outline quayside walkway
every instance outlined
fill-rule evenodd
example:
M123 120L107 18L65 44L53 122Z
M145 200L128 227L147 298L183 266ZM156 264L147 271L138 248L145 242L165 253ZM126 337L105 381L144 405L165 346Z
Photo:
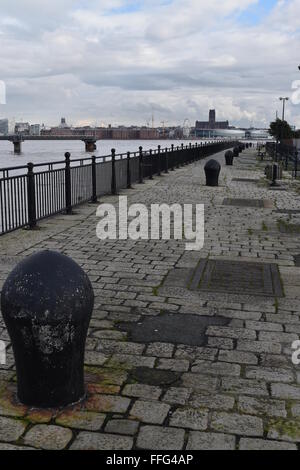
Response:
M300 366L293 365L291 345L300 335L300 267L298 267L300 250L300 185L285 173L279 190L269 190L264 179L264 162L256 161L256 152L250 148L235 159L233 167L225 167L224 152L214 156L222 165L219 187L206 187L203 168L207 158L148 181L122 193L128 196L128 203L205 203L205 246L200 252L185 252L185 240L121 241L99 241L94 234L97 222L95 205L81 205L72 216L60 215L41 222L39 230L29 231L21 230L1 237L1 283L16 262L31 253L48 248L68 254L83 267L93 283L96 301L87 341L85 361L86 369L87 398L82 404L62 410L34 410L16 403L13 358L8 348L7 366L0 366L0 449L99 449L103 450L138 449L297 449L300 445ZM9 342L4 325L0 322L0 339ZM102 202L117 202L118 196L102 197Z

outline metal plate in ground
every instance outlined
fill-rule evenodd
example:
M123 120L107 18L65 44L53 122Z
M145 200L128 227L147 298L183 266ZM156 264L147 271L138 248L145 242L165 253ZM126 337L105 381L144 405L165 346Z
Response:
M296 214L300 214L300 210L294 209L277 209L276 211L277 213L288 214L292 214L290 215Z
M285 191L287 190L287 188L282 186L277 185L275 186L270 185L268 189L270 190Z
M225 198L223 202L223 205L249 208L251 207L256 208L273 208L274 206L272 202L273 201L268 200L258 199L241 199L237 198L235 199L229 198Z
M215 292L222 292L238 294L258 295L268 297L282 297L283 293L278 268L276 264L221 260L208 260L206 259L201 261L195 271L190 287L191 290L195 290Z
M261 180L258 179L244 178L243 178L232 178L232 181L235 182L240 182L253 183L257 183Z
M207 327L213 325L224 326L228 324L230 319L223 317L211 317L198 315L162 313L162 315L144 318L141 322L137 323L131 322L122 322L117 325L118 330L129 332L129 340L140 343L163 342L188 345L193 346L203 346L207 339L205 334Z

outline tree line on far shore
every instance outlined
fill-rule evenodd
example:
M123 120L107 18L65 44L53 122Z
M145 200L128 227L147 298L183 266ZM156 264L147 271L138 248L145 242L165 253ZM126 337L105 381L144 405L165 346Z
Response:
M276 140L293 139L300 138L300 130L293 130L292 128L287 121L277 118L276 120L270 123L270 127L269 131L270 135L274 137Z

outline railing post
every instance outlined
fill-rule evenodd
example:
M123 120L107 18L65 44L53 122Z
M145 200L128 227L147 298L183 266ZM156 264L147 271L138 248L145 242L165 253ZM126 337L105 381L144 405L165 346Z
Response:
M161 147L162 146L158 145L158 152L157 156L158 162L158 176L161 176Z
M143 150L142 152L143 148L141 145L139 148L139 183L142 184L143 182Z
M131 177L130 160L130 153L128 150L127 155L127 189L131 189Z
M200 160L201 158L201 151L202 149L201 142L198 146L198 153L197 160Z
M165 172L167 175L168 171L168 150L166 146L165 151Z
M116 181L115 164L115 148L111 149L111 163L112 167L111 182L111 193L112 195L116 195L117 194Z
M179 168L180 168L180 155L179 146L177 146L176 149L176 167Z
M295 154L294 170L295 174L295 179L297 178L297 174L298 160L298 152L296 147Z
M288 163L289 155L289 151L287 151L285 155L285 171L289 170L288 169Z
M29 228L32 229L36 227L36 212L35 191L35 182L33 169L34 165L31 162L27 164L28 171L27 174L27 194L28 214L28 218Z
M184 164L184 145L182 142L181 147L181 152L180 165L183 166Z
M185 165L189 164L188 163L189 157L189 147L187 144L185 147Z
M275 154L272 159L273 159L274 162L274 158L275 156L275 161L277 161L278 149L278 141L276 141L275 148Z
M152 153L152 149L150 149L149 152L150 170L150 174L149 179L152 180L153 180L153 166L152 157L153 159Z
M71 191L71 179L70 160L70 156L71 156L69 152L66 152L65 155L65 194L66 210L66 214L70 215L72 212Z
M171 153L172 151L171 156L171 170L174 171L174 144L171 144Z
M97 203L97 187L96 168L96 156L92 156L92 195L91 202L93 203Z

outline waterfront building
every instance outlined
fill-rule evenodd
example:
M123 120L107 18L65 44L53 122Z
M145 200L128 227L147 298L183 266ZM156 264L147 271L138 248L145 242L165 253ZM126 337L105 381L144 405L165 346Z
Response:
M3 135L7 135L9 132L9 124L8 119L0 119L0 134Z
M227 121L216 121L216 111L213 109L209 111L209 120L207 121L196 121L195 126L195 136L198 137L211 137L210 133L211 131L220 130L224 130L229 129L229 122Z
M15 134L19 134L28 135L30 134L30 124L27 122L17 122L15 125Z
M139 139L150 140L159 138L159 133L157 129L155 129L144 127L141 128L132 126L133 127L129 127L121 126L115 127L109 126L108 128L98 127L92 127L88 126L78 127L70 128L72 127L65 127L60 125L60 126L52 128L48 130L42 130L40 134L45 135L61 136L59 135L70 136L95 137L100 140L104 139L121 140L135 140Z
M31 124L30 127L30 135L37 136L41 135L40 134L41 128L40 124Z
M62 128L67 128L69 127L66 122L66 120L63 116L61 119L61 121L59 127Z

